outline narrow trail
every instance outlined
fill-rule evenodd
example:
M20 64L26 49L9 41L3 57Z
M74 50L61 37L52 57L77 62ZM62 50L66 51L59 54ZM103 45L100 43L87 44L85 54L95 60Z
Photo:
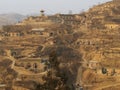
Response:
M114 83L107 85L100 86L96 88L92 89L95 90L100 90L111 87L115 87L120 85L120 81L119 83Z
M11 56L11 51L9 50L5 50L7 54L7 56L12 62L11 69L14 69L16 59L15 58Z
M76 84L80 83L78 84L82 84L82 67L81 65L78 69L77 78L76 82L78 83Z

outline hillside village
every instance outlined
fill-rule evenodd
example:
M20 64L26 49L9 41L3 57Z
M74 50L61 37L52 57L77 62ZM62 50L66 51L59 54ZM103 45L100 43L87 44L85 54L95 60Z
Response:
M48 16L44 14L45 10L41 10L39 16L31 16L16 24L12 25L3 26L0 32L0 71L0 90L35 90L36 84L42 84L45 82L42 77L46 75L51 68L51 67L46 65L50 62L50 54L55 51L57 55L57 58L60 63L59 65L60 71L64 72L68 79L66 83L70 87L69 90L120 90L120 60L119 62L120 56L120 0L114 0L104 4L98 5L91 8L86 12L82 12L81 14L57 14ZM60 90L59 88L54 90Z

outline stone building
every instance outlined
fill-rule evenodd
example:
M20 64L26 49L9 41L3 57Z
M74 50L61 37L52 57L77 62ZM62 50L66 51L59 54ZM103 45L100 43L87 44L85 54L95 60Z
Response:
M120 24L109 23L104 25L106 26L105 27L109 29L116 29L120 28L119 25Z
M6 85L4 84L0 84L0 90L6 90Z
M24 58L26 59L22 58L24 59L20 59L16 61L15 65L19 67L22 67L27 70L32 72L39 73L44 71L44 66L41 62L41 58ZM42 58L42 60L43 60L43 59Z
M49 36L49 33L46 32L45 28L34 28L28 32L30 33L28 34L35 35L42 35Z
M88 67L91 69L96 69L100 67L99 62L97 61L89 61Z
M79 20L81 16L80 16L77 14L59 14L51 15L47 16L43 14L43 11L41 12L42 14L40 16L36 16L36 17L31 16L24 20L20 23L16 24L19 25L32 24L30 25L35 24L47 24L50 23L48 24L53 23L63 24L72 25L76 25L80 24L80 20Z

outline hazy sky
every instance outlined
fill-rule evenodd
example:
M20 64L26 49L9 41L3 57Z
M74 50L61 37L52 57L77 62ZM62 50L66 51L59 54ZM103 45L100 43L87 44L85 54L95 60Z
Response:
M85 10L94 5L98 5L96 4L105 2L110 1L112 0L0 0L0 14L3 13L12 13L10 12L15 13L27 14L34 13L39 13L40 10L43 9L45 10L47 14L60 13L68 13L69 10L71 10L75 13L79 13L80 11Z

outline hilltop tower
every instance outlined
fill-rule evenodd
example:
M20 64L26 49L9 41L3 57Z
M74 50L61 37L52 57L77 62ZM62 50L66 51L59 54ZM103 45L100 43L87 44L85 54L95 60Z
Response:
M40 12L40 16L44 16L44 12L46 11L42 10Z

